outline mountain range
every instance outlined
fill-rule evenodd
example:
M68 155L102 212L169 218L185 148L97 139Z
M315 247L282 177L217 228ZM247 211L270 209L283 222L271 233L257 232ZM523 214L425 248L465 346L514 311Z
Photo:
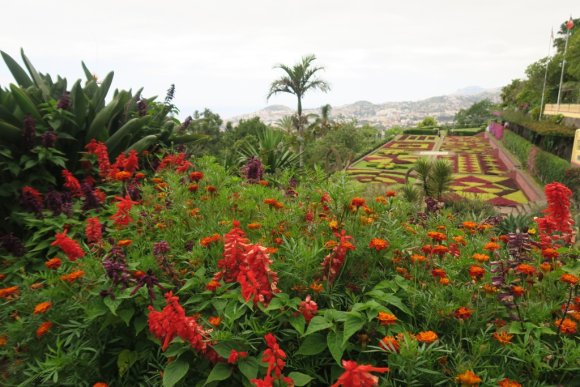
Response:
M500 99L500 88L486 89L476 86L470 86L447 95L433 97L421 100L413 101L386 102L377 104L367 101L358 101L350 104L339 106L333 106L331 112L331 119L347 120L354 119L360 124L369 124L384 129L399 125L404 126L411 126L417 123L427 116L434 116L440 124L452 122L456 113L461 109L468 108L474 103L487 98L498 103ZM295 109L282 105L270 105L258 111L229 118L224 120L235 124L242 119L250 119L254 117L258 117L267 124L274 124L284 117L295 113ZM305 109L303 114L319 114L321 109Z

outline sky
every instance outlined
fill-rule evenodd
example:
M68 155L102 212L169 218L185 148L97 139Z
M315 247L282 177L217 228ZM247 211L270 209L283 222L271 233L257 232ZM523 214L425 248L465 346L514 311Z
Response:
M50 1L28 0L0 0L0 48L21 63L19 49L23 49L39 72L68 77L69 82L84 77L81 66L82 61L101 79L110 71L115 71L114 88L133 89L143 88L146 97L157 95L161 101L171 84L176 85L175 104L180 110L180 118L207 107L225 118L258 110L270 104L296 105L295 96L279 95L266 99L271 82L283 74L273 66L282 63L292 65L309 53L317 56L316 64L325 68L320 76L332 86L330 93L312 92L304 97L304 106L312 108L327 104L338 106L363 100L379 103L390 101L416 100L451 93L461 88L475 85L487 88L501 87L515 78L523 78L526 66L548 54L550 32L571 16L580 16L580 2L576 0L541 1L537 0L407 0L403 1L381 0L168 0L164 1L132 0L66 0ZM5 87L14 80L4 63L0 62L0 86Z

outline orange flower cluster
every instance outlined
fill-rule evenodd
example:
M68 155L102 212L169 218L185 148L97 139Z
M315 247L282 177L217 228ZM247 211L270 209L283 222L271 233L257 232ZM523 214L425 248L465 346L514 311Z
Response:
M456 381L462 386L475 386L480 385L478 384L482 382L482 379L476 375L473 371L469 370L468 370L461 374L460 374L456 377Z
M378 314L378 318L380 325L386 326L390 325L394 325L397 321L398 320L396 316L392 314L385 312L379 312Z
M418 333L415 337L415 339L419 342L426 343L430 344L438 340L438 336L435 332L431 331L423 331Z
M19 287L17 286L11 286L13 287L4 288L0 289L0 298L8 298L17 294L19 290Z
M375 249L376 251L380 251L388 248L390 244L389 243L389 242L383 239L378 238L374 238L370 241L369 246L370 249Z
M386 336L379 342L379 346L389 352L393 352L398 353L400 348L400 344L398 340L393 336Z
M489 261L490 257L488 255L484 254L474 253L472 257L473 259L480 263L485 263L483 262Z
M500 245L494 242L489 242L484 246L484 250L489 250L487 251L493 252L500 249Z
M536 273L536 269L532 266L527 264L519 264L515 269L517 272L522 274L530 276L535 274Z
M560 277L560 281L567 283L572 286L574 286L579 283L579 278L573 274L565 273Z
M502 332L494 332L492 336L499 343L503 345L506 345L511 344L511 341L513 337L514 336L509 334L505 331L500 331Z
M471 265L469 269L469 274L471 278L475 281L479 280L484 276L486 272L484 268L480 266L476 265Z
M447 236L443 233L434 231L431 231L427 233L427 236L432 239L440 242L446 240L447 240Z
M43 302L36 305L34 309L34 314L40 314L45 313L52 308L52 302L48 301L44 302Z
M499 387L522 387L522 384L518 383L517 381L511 380L507 378L502 379L504 380L499 381Z
M207 237L202 238L200 242L200 245L207 248L208 247L213 243L214 243L220 240L221 236L218 234L216 233L212 235Z
M473 310L463 306L454 311L454 317L460 320L466 320L470 318L473 312Z
M559 319L555 321L555 325L560 331L562 333L571 335L576 333L577 331L577 326L576 322L572 321L571 319L565 318L563 319Z
M360 207L365 206L366 202L367 201L363 198L359 197L354 197L351 201L350 206L356 208L354 209L358 209Z
M81 270L77 270L77 271L72 272L69 274L63 275L59 278L62 280L68 282L72 284L73 283L78 279L82 278L85 274L85 272Z
M47 322L44 322L37 328L36 333L37 338L41 338L43 336L52 328L53 324L53 323L49 321L45 321Z

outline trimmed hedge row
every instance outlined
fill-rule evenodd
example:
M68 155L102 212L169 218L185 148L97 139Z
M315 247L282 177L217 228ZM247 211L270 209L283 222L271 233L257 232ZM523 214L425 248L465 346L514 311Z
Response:
M575 187L576 183L570 180L571 173L569 172L572 168L569 162L548 152L541 150L525 139L509 130L505 130L502 142L507 150L514 154L524 167L543 184L547 184L556 181L565 184L574 191L580 189L580 187Z
M553 122L548 120L540 121L533 120L533 119L521 112L511 111L503 111L501 114L502 119L511 123L512 124L516 124L524 127L542 136L563 137L574 137L575 132L575 128Z
M480 128L451 129L448 131L448 135L453 136L470 136L475 135L484 131L485 131L485 126Z

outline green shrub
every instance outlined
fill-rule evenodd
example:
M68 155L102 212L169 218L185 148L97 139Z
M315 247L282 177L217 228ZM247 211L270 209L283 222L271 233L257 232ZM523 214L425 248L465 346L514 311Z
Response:
M427 127L425 128L412 128L404 130L403 133L409 135L436 135L436 131L435 128L431 127Z
M520 125L534 132L543 136L568 137L574 137L575 129L572 127L559 124L552 120L537 121L521 112L511 111L504 111L500 114L503 120Z
M565 183L566 181L566 173L570 167L570 163L565 160L544 151L539 151L535 159L535 169L537 177L542 183L547 184L555 181Z
M506 130L505 129L502 141L504 145L518 160L525 169L528 163L528 156L532 148L532 144L526 140L522 137L510 131Z
M471 136L482 132L485 131L485 126L483 127L473 128L469 128L451 129L448 131L448 135L455 136Z

